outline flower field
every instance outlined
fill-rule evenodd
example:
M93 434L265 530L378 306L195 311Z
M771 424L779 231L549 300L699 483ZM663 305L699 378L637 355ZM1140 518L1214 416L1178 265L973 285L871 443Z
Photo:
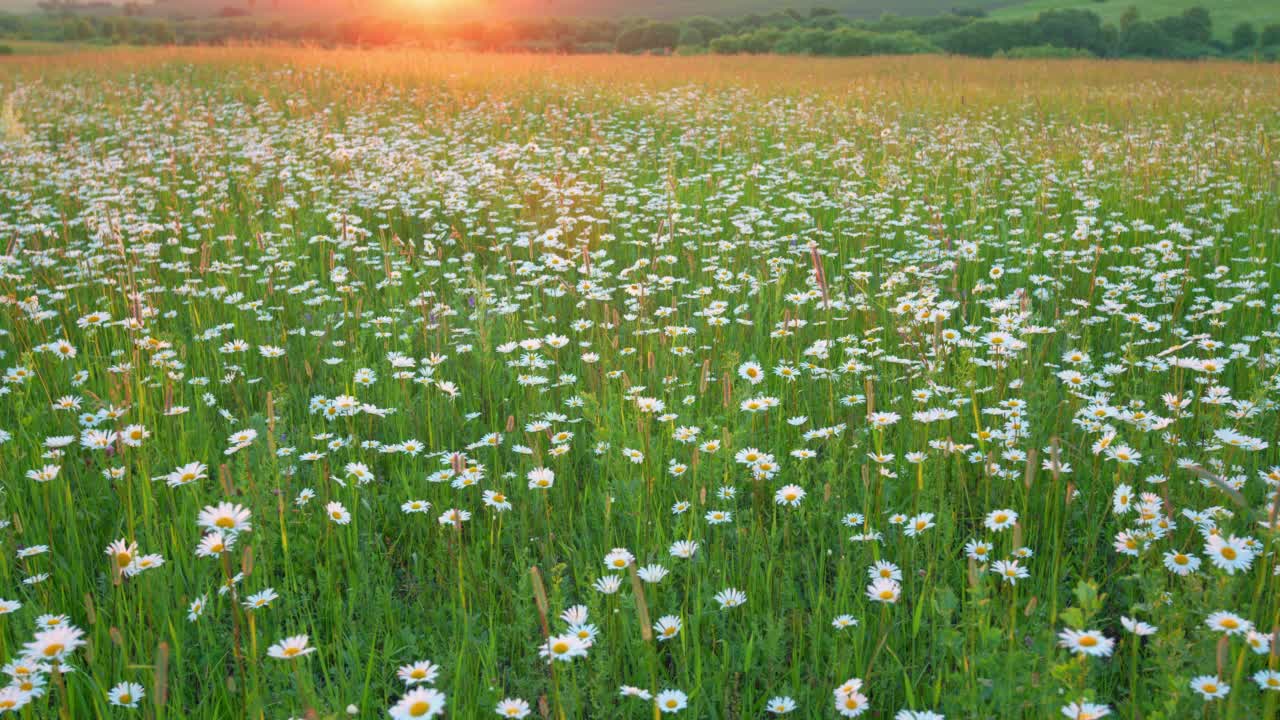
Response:
M53 718L877 718L1262 719L1280 716L1280 288L1280 69L1255 65L883 59L538 57L309 49L110 50L0 62L0 677L0 717Z

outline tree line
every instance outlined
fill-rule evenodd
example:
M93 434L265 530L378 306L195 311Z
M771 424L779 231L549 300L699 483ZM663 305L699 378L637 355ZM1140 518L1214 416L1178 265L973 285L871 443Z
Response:
M176 20L143 17L136 13L112 15L53 12L36 15L0 15L0 38L109 44L215 44L252 41L372 46L405 44L493 51L530 51L572 53L769 53L826 56L938 53L983 57L1147 57L1184 59L1214 57L1280 59L1280 22L1259 27L1249 22L1239 23L1226 41L1216 38L1210 13L1200 6L1176 15L1147 19L1131 6L1116 24L1104 22L1098 14L1086 9L1049 10L1030 20L994 20L979 10L956 9L943 15L912 17L886 15L875 21L852 20L829 9L789 10L731 18L691 17L677 21L557 19L416 23L399 18L362 17L339 22L263 20L230 8L220 18Z

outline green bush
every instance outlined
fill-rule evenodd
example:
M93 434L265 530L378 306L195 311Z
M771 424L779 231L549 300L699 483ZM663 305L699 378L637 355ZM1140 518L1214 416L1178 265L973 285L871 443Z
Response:
M1097 56L1087 50L1076 48L1065 48L1047 44L1031 46L1020 46L998 53L994 56L1012 59L1026 59L1091 58Z
M1258 43L1258 34L1252 23L1246 21L1239 24L1233 29L1232 34L1231 48L1236 51L1253 49Z
M1028 38L1035 37L1031 23L1009 23L987 20L979 20L939 36L938 44L947 51L956 54L989 57L998 52L1006 51L1024 44Z

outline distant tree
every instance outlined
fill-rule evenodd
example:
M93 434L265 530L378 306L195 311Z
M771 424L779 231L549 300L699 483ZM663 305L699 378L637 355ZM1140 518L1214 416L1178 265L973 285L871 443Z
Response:
M977 7L954 7L950 10L950 14L962 17L975 18L987 18L987 10Z
M773 47L773 51L782 54L795 54L818 55L827 54L827 42L831 34L824 30L809 28L794 28L783 33Z
M782 35L782 31L776 28L766 27L755 31L742 37L742 51L753 54L760 54L773 52L775 46Z
M1212 21L1209 11L1200 5L1185 10L1182 16L1188 35L1189 40L1200 43L1209 43L1212 38Z
M683 47L697 47L706 44L706 37L695 27L688 24L681 24L678 42L678 46Z
M708 42L722 35L729 33L729 28L721 21L705 16L695 16L685 20L684 25L691 27L697 30L707 42Z
M1136 21L1121 33L1121 50L1125 55L1158 57L1167 54L1171 44L1171 38L1161 27L1154 23L1147 21Z
M1264 26L1259 36L1258 44L1262 47L1280 46L1280 23L1275 23Z
M990 20L978 20L949 32L938 38L938 44L947 51L956 54L984 57L989 57L997 52L1006 51L1014 47L1027 44L1027 39L1033 36L1033 29L1028 23L1007 23Z
M644 37L645 49L662 49L669 50L675 48L679 42L681 30L678 25L668 22L655 22L646 27Z
M1164 17L1154 21L1170 37L1191 43L1202 44L1208 44L1212 37L1212 23L1207 10L1201 7L1192 7L1180 15Z
M1051 45L1055 47L1083 49L1099 55L1106 53L1107 47L1100 16L1090 11L1077 9L1049 10L1041 13L1032 24L1038 44ZM1037 43L1023 42L1023 46Z
M1130 27L1140 20L1139 10L1136 6L1131 5L1124 10L1119 20L1121 33L1127 32Z
M149 42L161 45L169 45L174 43L176 39L172 25L167 21L159 20L150 24L148 35Z
M738 54L743 52L742 42L740 36L734 35L723 35L712 39L709 43L709 48L713 53L722 54Z
M94 30L91 24L85 18L81 17L80 18L70 19L63 24L63 35L64 39L72 41L84 41L92 38L94 34Z
M815 7L810 10L809 15L810 19L814 19L826 17L839 16L840 13L835 8L825 7Z
M1231 43L1231 49L1237 51L1253 49L1258 43L1258 34L1252 23L1245 21L1236 25L1232 32Z
M641 51L647 49L647 38L646 34L647 26L641 25L632 27L622 30L618 35L615 42L617 52L624 53L632 53Z
M8 35L16 33L23 27L22 21L18 16L5 13L0 13L0 34Z

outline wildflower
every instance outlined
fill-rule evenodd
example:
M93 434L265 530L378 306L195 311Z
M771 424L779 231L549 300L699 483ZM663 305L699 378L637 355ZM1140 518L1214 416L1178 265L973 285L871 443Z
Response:
M1203 699L1208 700L1219 699L1225 697L1230 691L1231 687L1214 676L1202 675L1193 678L1190 682L1190 687L1196 692L1201 695Z
M394 720L414 720L432 718L443 714L446 702L446 696L441 692L432 688L417 688L409 691L390 709L389 713Z
M787 714L795 710L797 706L795 700L787 696L775 696L767 701L766 708L769 713L776 715L782 715Z
M1012 510L996 510L988 514L984 521L985 527L994 532L998 532L1012 526L1017 522L1018 514Z
M1233 536L1227 539L1215 534L1209 537L1206 543L1205 552L1214 566L1232 575L1239 570L1246 570L1251 566L1254 556L1254 550L1243 539Z
M671 615L667 615L662 617L654 623L653 628L657 635L659 641L666 641L675 638L679 633L682 627L681 619L677 616Z
M8 686L0 690L0 714L11 712L16 714L30 702L32 698L31 694L13 686Z
M207 506L200 513L197 521L199 526L211 531L224 531L232 534L251 531L250 511L240 505L225 502L214 506Z
M1140 621L1126 616L1121 617L1122 626L1128 631L1138 636L1148 636L1153 635L1157 632L1158 628L1145 622Z
M1237 635L1247 633L1253 629L1253 623L1225 610L1212 613L1205 622L1210 628L1228 635Z
M715 594L714 599L719 605L721 609L728 609L737 607L745 604L747 597L744 591L733 588L727 588Z
M188 608L188 622L196 622L202 615L207 605L208 600L207 595L202 595L191 602Z
M495 709L496 714L505 718L512 718L518 720L527 717L531 711L529 703L523 699L515 698L505 698L498 703Z
M116 706L132 708L138 707L138 702L146 695L143 686L139 684L130 682L121 682L112 688L108 695L108 699L111 704Z
M1106 705L1082 701L1069 703L1061 708L1062 714L1070 720L1097 720L1111 714L1111 709Z
M637 573L640 579L648 583L656 583L661 581L668 573L667 569L660 565L652 564L639 569Z
M655 704L662 713L667 714L676 713L687 707L687 695L681 691L673 689L667 689L659 692L655 699Z
M669 553L672 557L684 559L692 559L697 550L699 545L696 541L686 540L674 542L669 549Z
M1016 585L1018 579L1025 579L1030 576L1029 572L1019 564L1017 560L1005 561L996 561L992 566L992 571L1001 576L1002 580L1012 585Z
M576 634L564 634L549 638L540 648L539 653L542 657L555 661L569 662L578 657L586 657L588 648Z
M1276 692L1280 692L1280 673L1274 670L1264 669L1255 673L1252 678L1260 689Z
M269 607L274 600L279 599L277 594L272 588L268 588L260 592L251 595L243 602L245 609L254 610Z
M1201 563L1200 559L1194 555L1173 551L1165 553L1163 562L1166 568L1177 575L1184 576L1195 573L1198 569Z
M351 521L351 514L342 503L335 501L331 501L326 506L325 511L330 520L339 525L348 525Z
M432 684L439 674L439 667L433 663L423 660L399 667L396 674L406 685L411 687L418 684Z
M529 489L548 489L553 486L555 476L552 470L544 468L536 468L528 473L528 485Z
M881 578L877 578L872 583L867 586L867 597L873 601L892 604L897 602L901 594L901 586L895 581L891 579Z
M597 579L593 585L594 589L603 594L610 595L618 592L622 583L621 577L617 576L604 576Z
M785 505L793 507L797 507L805 496L805 491L800 487L796 485L786 485L776 491L775 496L775 502L779 505Z
M273 658L286 660L301 657L314 652L316 648L308 646L309 639L307 635L296 635L287 637L283 640L270 646L268 650L268 655Z
M1097 631L1090 630L1086 631L1079 631L1071 629L1065 629L1059 633L1059 645L1077 654L1101 657L1109 656L1114 648L1114 640L1108 638Z
M50 662L58 662L63 661L74 651L85 644L83 631L71 625L66 625L37 632L32 642L27 643L24 647L28 656Z
M605 556L604 561L605 566L612 570L623 570L630 566L635 560L634 556L624 548L615 548Z

